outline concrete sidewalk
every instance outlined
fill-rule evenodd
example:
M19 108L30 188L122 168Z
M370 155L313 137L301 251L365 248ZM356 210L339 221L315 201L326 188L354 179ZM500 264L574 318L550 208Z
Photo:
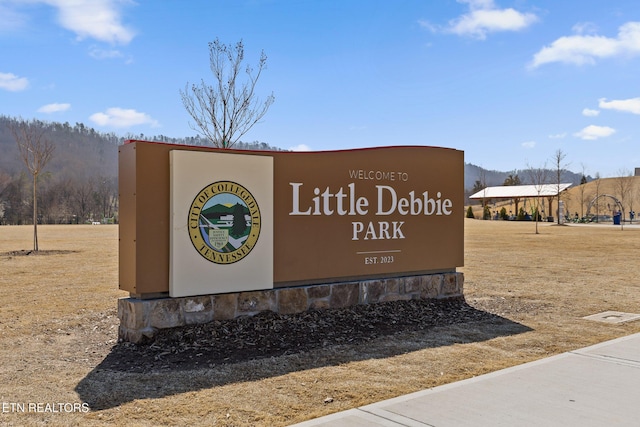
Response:
M471 426L582 426L640 426L640 334L635 334L585 348L458 382L445 385L301 423L296 427L339 426L349 427L402 426L420 427Z

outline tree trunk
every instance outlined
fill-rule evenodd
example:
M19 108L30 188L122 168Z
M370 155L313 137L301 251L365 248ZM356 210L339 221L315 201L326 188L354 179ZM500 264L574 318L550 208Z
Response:
M34 233L34 237L33 241L34 245L34 252L39 250L38 246L37 229L37 194L36 190L37 188L37 174L33 174L33 217Z

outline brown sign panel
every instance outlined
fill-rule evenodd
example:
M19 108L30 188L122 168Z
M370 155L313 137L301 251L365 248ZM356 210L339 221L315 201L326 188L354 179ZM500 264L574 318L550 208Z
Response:
M307 153L275 157L275 258L274 277L276 284L291 282L313 282L347 278L368 277L452 269L463 264L463 152L455 150L431 147L389 147L348 151Z
M273 287L367 278L386 277L438 271L452 271L463 264L463 152L445 148L414 146L390 147L343 151L295 153L287 152L253 152L191 147L135 141L124 145L120 150L120 288L140 297L169 292L170 248L170 228L175 218L170 218L170 211L181 212L181 207L170 206L170 151L194 151L273 157L273 175L263 177L273 182L273 199L269 204L271 212L263 211L262 221L272 221L273 239L257 240L256 245L269 244L273 254ZM254 191L234 169L232 180L250 192ZM191 203L208 182L183 198ZM194 249L192 255L202 262L203 256ZM225 178L212 175L211 184ZM184 206L186 222L190 206ZM173 233L179 233L179 227L173 227Z

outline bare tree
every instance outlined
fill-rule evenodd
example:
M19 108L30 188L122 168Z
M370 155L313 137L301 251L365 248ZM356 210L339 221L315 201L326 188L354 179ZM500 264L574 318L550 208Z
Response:
M487 183L486 173L485 169L480 168L478 172L478 180L476 180L472 191L475 193L483 190L482 199L481 201L483 210L482 217L483 220L491 219L491 215L488 209L488 205L490 201L485 198L486 193Z
M555 169L556 176L554 177L556 186L557 194L557 207L558 211L557 220L557 224L560 225L561 224L560 201L560 195L561 181L562 177L566 170L568 164L563 163L564 159L567 155L559 148L554 154L553 158ZM549 198L549 215L553 215L552 208L552 198Z
M190 124L193 129L208 139L214 146L222 148L230 148L262 118L275 100L273 93L262 103L256 96L255 87L262 72L266 67L267 56L262 51L256 72L248 64L244 69L247 79L242 81L241 76L244 58L244 46L241 40L233 46L223 44L217 39L209 44L210 68L214 77L215 85L207 85L203 79L200 84L187 84L184 91L180 90L180 94L185 108L195 122L195 126Z
M118 196L118 192L117 179L104 176L100 176L95 179L95 186L93 194L95 210L94 215L99 215L93 219L95 220L101 220L109 219L113 217Z
M624 222L626 205L631 198L633 190L633 186L634 182L631 172L626 169L620 169L618 172L618 177L615 178L615 187L617 195L619 198L622 212L620 212L621 226L623 226Z
M540 215L539 201L540 201L541 194L548 179L548 170L545 163L544 166L536 168L529 166L527 170L528 175L531 182L532 183L537 194L537 197L535 197L535 205L536 205L534 214L535 218L535 234L539 234L538 224Z
M595 185L595 199L594 199L596 203L596 223L600 222L599 221L599 207L600 203L599 199L600 195L601 177L599 172L596 172L595 179L594 177Z
M580 218L584 218L584 208L586 197L587 197L585 193L586 189L587 180L586 175L586 166L583 164L581 164L581 173L582 177L581 178L580 185L578 189L580 200Z
M0 225L2 225L4 221L5 211L5 196L4 194L7 189L12 181L10 176L4 172L0 171Z
M630 208L632 212L630 215L630 221L632 224L634 217L635 219L636 214L633 208L633 204L635 200L636 201L640 199L640 186L637 185L637 181L635 180L635 176L639 176L638 175L634 175L633 181L634 179L634 185L633 189L634 193L631 198Z
M34 251L38 251L37 222L38 224L37 211L37 183L39 175L52 157L55 146L44 135L46 130L43 123L34 121L30 122L21 120L11 124L10 128L11 132L18 146L20 156L33 178L33 215L34 235L33 239Z
M94 201L93 196L95 188L94 180L88 179L75 186L72 198L72 207L76 222L81 224L88 220L94 208Z
M12 181L11 176L6 173L2 171L0 171L0 201L2 197L4 192L11 182Z

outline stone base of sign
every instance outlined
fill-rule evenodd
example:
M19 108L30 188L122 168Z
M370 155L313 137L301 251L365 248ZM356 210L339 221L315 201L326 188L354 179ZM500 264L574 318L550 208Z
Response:
M216 320L227 320L242 316L251 316L267 310L283 314L292 314L311 310L348 307L360 304L370 304L390 301L420 299L443 299L463 296L463 273L455 272L395 278L326 284L256 291L188 297L148 299L123 298L118 301L118 316L120 320L119 340L138 343L152 338L159 329L206 323Z

